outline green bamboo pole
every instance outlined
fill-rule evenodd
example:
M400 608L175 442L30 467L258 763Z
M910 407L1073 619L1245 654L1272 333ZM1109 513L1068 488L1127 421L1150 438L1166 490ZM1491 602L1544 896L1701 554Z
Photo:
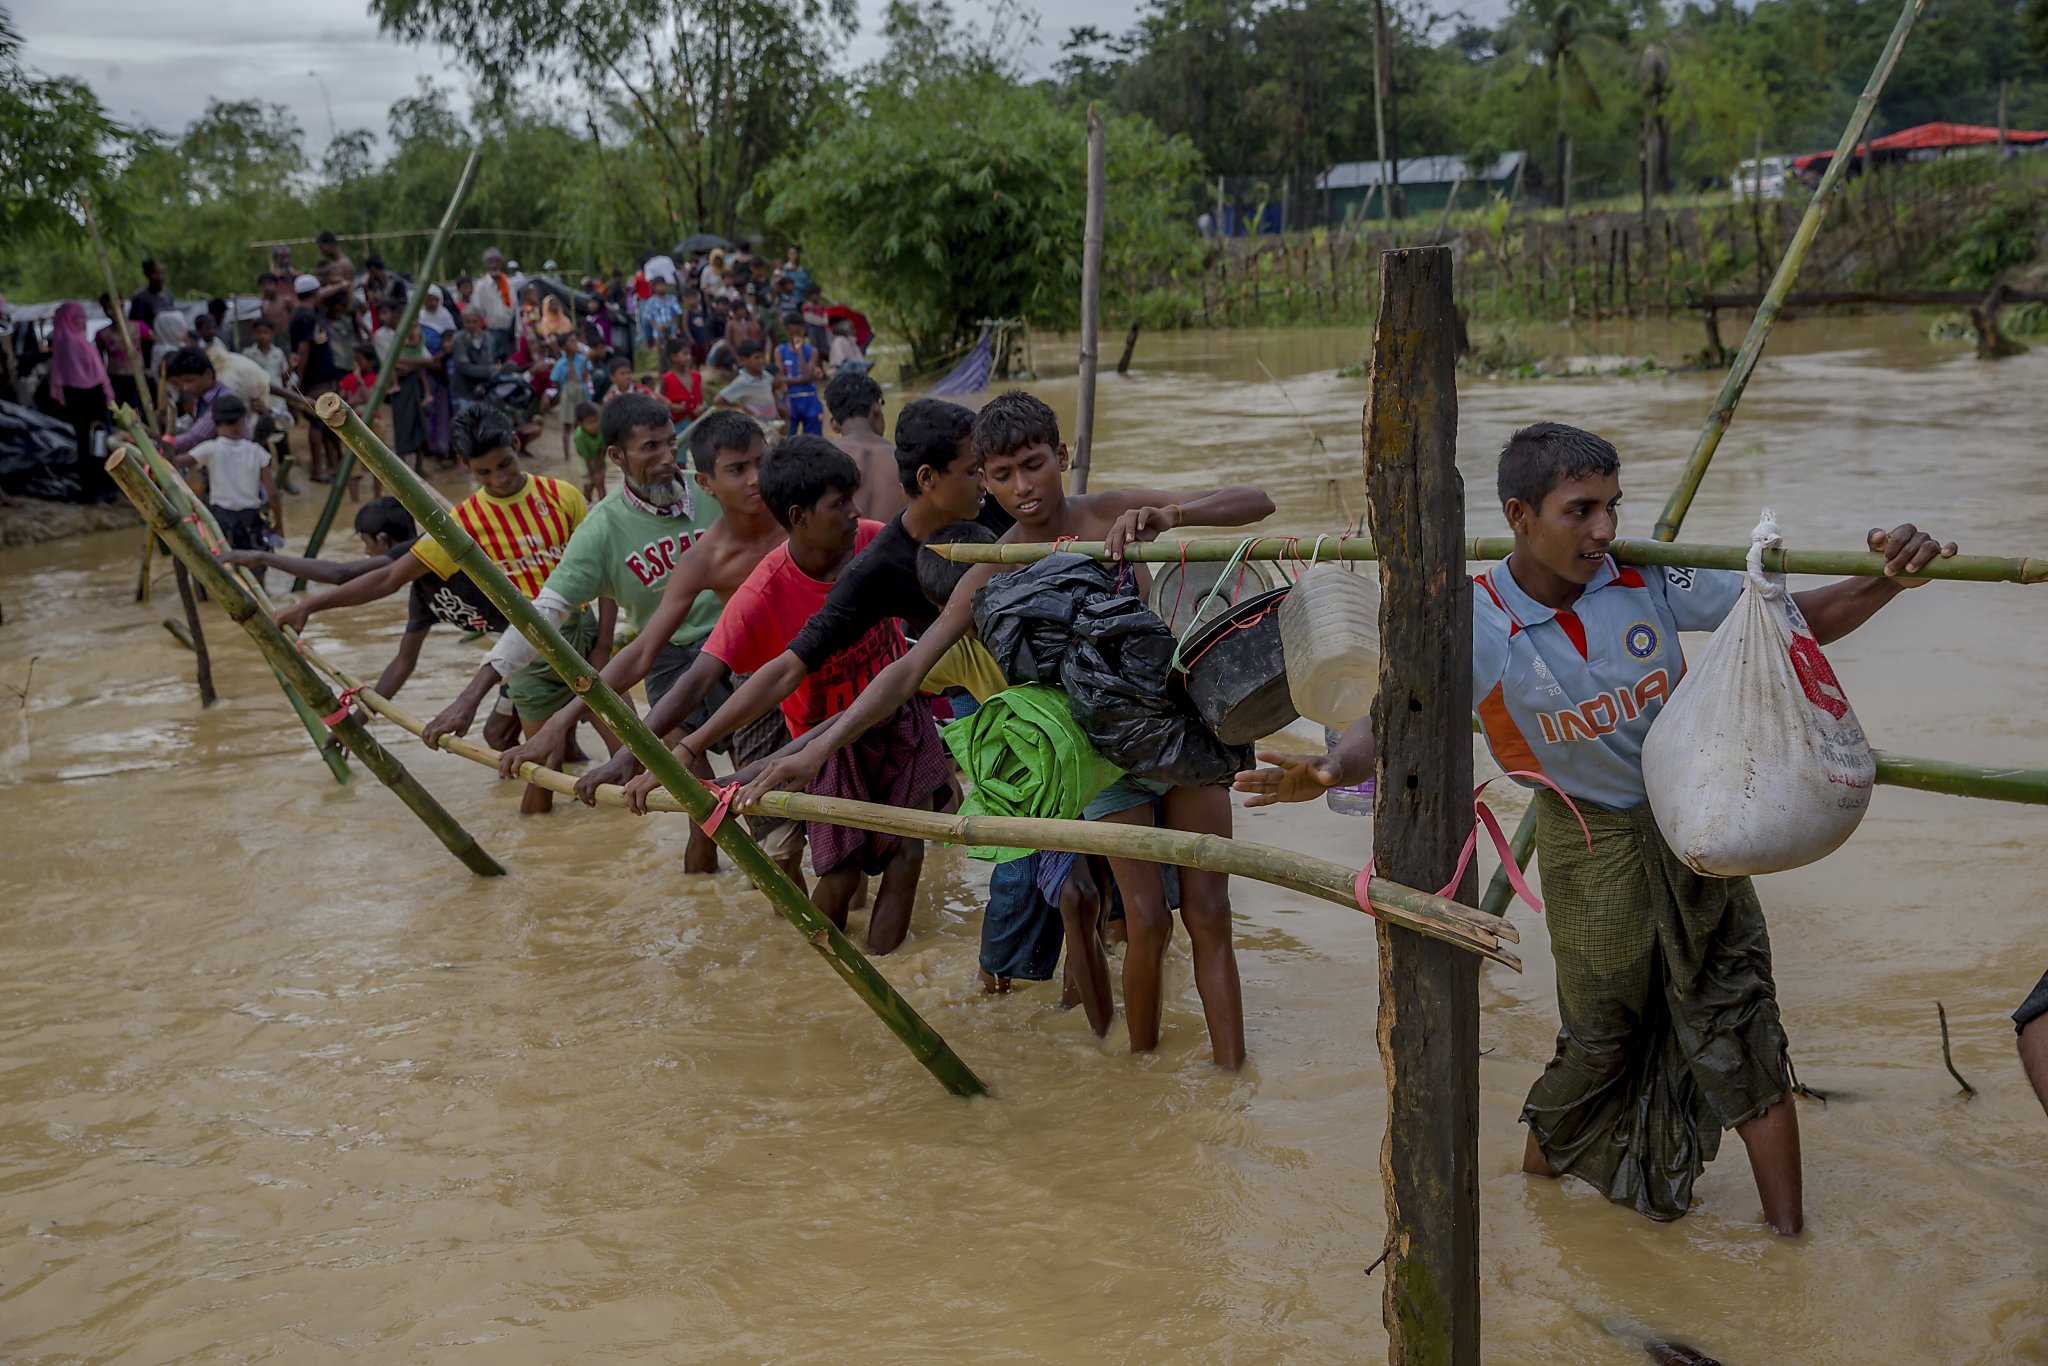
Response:
M328 714L344 711L335 695L245 586L214 558L196 531L186 524L149 478L143 462L129 459L130 447L117 448L106 463L109 474L172 553L255 643L298 694ZM345 714L333 727L334 734L473 872L482 876L501 876L504 871L353 714Z
M404 350L404 343L423 306L425 294L451 233L457 215L472 186L480 154L480 146L471 151L441 221L430 244L395 333L393 345L381 364L365 409L374 419L395 375L397 363ZM327 498L313 528L304 553L307 558L317 557L338 513L355 460L354 453L345 449ZM293 593L304 591L307 581L298 577L291 586Z
M512 584L411 472L336 394L317 400L318 415L416 517L424 534L431 536L586 703L595 718L608 726L697 822L709 817L717 801L646 726L640 717ZM775 862L762 851L739 821L726 820L711 836L917 1059L953 1094L963 1096L987 1094L989 1089Z
M1935 793L2048 806L2048 770L1981 766L1876 751L1877 782Z
M1248 538L1198 538L1180 542L1162 541L1126 546L1125 559L1155 563L1227 562L1243 549L1244 559L1267 561L1376 561L1378 553L1368 537L1325 533L1320 536L1276 533ZM1609 548L1617 563L1744 570L1750 546L1668 542L1627 538L1614 541ZM2032 584L2048 582L2048 556L1959 555L1933 562L1915 576L1950 581ZM1874 552L1765 549L1761 560L1766 571L1809 575L1883 577L1884 557ZM1102 542L989 544L964 542L928 548L958 563L1030 564L1056 553L1075 553L1098 560L1107 559ZM1467 539L1467 560L1502 561L1514 552L1511 536Z
M1652 532L1661 541L1674 539L1757 363L1769 335L1870 122L1879 96L1899 57L1907 37L1928 0L1907 0L1842 134L1835 152L1766 292L1678 482Z
M777 792L766 795L752 810L797 819L816 820L944 843L1052 849L1188 867L1255 879L1294 890L1356 911L1355 869L1288 850L1219 836L1097 822L933 813L815 795ZM1500 943L1519 942L1519 930L1505 919L1482 915L1449 899L1376 878L1369 884L1368 899L1380 917L1520 970L1520 959ZM366 707L414 734L423 734L424 721L365 687L357 695ZM558 771L527 762L517 776L558 794L575 796L576 780ZM439 748L485 767L497 769L499 756L485 745L446 734ZM666 792L654 792L646 803L650 810L688 814L687 806ZM595 791L598 805L625 807L624 787L606 784ZM311 662L353 687L356 681L306 647Z
M196 497L174 465L158 450L133 410L123 405L114 410L117 420L131 440L154 486L179 515L206 529L208 547L226 544L226 538L208 506ZM337 783L347 785L352 779L345 751L323 723L321 717L287 681L284 675L271 663L273 675L312 743ZM268 615L274 606L254 576L238 568L232 575Z

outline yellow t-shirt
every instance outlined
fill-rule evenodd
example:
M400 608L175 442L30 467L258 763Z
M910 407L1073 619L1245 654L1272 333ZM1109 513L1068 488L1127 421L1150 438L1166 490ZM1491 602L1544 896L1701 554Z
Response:
M480 490L458 504L451 515L529 600L536 596L563 555L571 535L588 513L588 504L579 489L563 480L531 475L519 495L503 500ZM413 544L413 552L443 580L457 572L458 566L443 548L425 534Z
M925 691L936 693L952 687L963 687L980 704L1009 686L992 656L975 636L968 634L945 651L927 674L922 686Z

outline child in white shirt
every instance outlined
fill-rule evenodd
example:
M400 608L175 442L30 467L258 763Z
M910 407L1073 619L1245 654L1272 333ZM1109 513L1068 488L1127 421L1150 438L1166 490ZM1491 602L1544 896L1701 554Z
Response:
M247 438L248 408L242 399L231 393L216 397L212 409L217 435L172 458L180 468L204 470L206 477L205 499L231 548L239 550L267 550L263 513L268 508L274 525L281 525L280 496L272 475L270 451Z

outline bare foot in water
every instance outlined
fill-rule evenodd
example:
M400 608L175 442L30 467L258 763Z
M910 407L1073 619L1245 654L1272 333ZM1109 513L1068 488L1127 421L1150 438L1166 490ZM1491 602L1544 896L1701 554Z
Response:
M978 969L978 974L985 994L1010 994L1013 979L1007 977L1000 977L990 973L984 969Z

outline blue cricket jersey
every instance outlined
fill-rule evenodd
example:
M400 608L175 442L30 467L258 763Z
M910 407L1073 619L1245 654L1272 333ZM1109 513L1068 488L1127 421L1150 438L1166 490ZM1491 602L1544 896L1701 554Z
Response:
M1575 799L1611 811L1627 810L1647 800L1641 769L1641 747L1651 725L1686 670L1678 631L1716 629L1735 607L1745 578L1736 571L1620 566L1609 555L1572 608L1558 612L1532 599L1515 581L1507 562L1473 578L1473 696L1490 751L1503 769L1539 772Z

